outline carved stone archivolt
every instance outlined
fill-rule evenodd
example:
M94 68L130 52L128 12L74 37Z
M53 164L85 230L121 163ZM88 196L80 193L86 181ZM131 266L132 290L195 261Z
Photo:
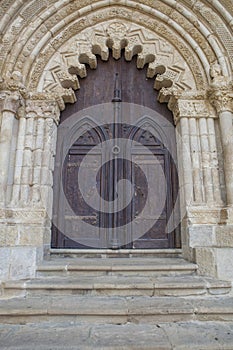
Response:
M126 61L130 61L134 55L137 55L137 67L142 68L148 63L147 78L155 78L155 89L167 88L172 87L180 91L195 89L195 80L188 66L181 55L172 45L150 31L144 28L121 21L111 21L83 31L79 34L73 37L63 45L59 49L50 60L49 64L46 66L44 74L39 84L39 90L51 93L61 94L65 102L75 102L75 95L71 91L79 88L78 76L82 78L86 76L86 63L94 70L97 66L97 60L96 55L100 55L103 60L108 60L110 48L112 50L112 54L115 59L119 59L123 48Z
M24 4L19 1L14 2L14 6L7 3L4 12L5 16L2 21L2 39L0 57L1 75L5 79L7 71L18 71L23 75L25 85L30 86L30 91L36 90L37 86L45 67L53 56L64 43L84 30L106 22L110 20L127 21L148 29L167 42L172 44L186 62L192 72L198 89L202 88L208 80L208 71L210 63L218 58L225 76L230 75L228 58L221 55L222 48L218 41L223 42L231 60L231 46L229 28L224 21L229 20L228 12L221 11L217 6L214 23L218 23L217 28L213 28L213 24L209 19L212 9L200 1L196 2L194 7L187 1L183 0L178 4L174 1L158 1L144 0L139 3L134 1L110 0L112 1L98 0L92 1L88 0L60 1L55 2L45 0L37 2L32 0ZM66 99L72 99L71 92L66 92ZM73 77L72 85L76 87L77 81ZM90 57L88 64L93 65L95 60L93 56L93 63ZM109 27L109 36L115 36ZM122 37L114 37L115 42ZM122 46L126 45L123 38ZM115 45L111 47L115 52ZM109 40L108 47L112 46ZM216 4L211 4L214 9ZM138 65L143 64L143 59ZM208 19L203 22L203 18Z
M67 102L74 102L73 90L80 86L76 75L85 76L85 63L92 68L96 68L96 54L100 54L102 59L106 60L111 47L114 58L119 58L119 50L125 49L125 59L130 60L135 53L138 57L137 66L141 68L148 63L148 78L156 75L155 88L160 90L162 86L169 90L169 85L177 86L182 90L194 89L189 80L185 80L190 71L195 83L195 88L199 90L204 88L208 84L210 64L218 58L224 77L232 75L229 63L232 59L232 48L229 29L230 14L214 4L210 7L198 0L193 7L191 2L183 0L178 3L170 1L158 1L144 0L139 3L134 1L111 0L109 3L104 0L58 1L35 1L31 0L23 5L20 0L13 3L6 1L1 2L3 9L1 27L2 38L0 54L0 74L5 82L9 73L13 75L10 84L21 85L20 90L25 85L30 92L38 92L38 84L45 70L52 60L57 59L57 67L53 67L52 73L54 81L50 80L51 86L45 91L56 91L56 96ZM80 44L75 46L76 54L72 53L70 58L62 54L61 49L67 43L75 37L80 39ZM164 54L165 46L173 48L174 62ZM152 37L143 37L150 31L156 40L154 49L151 44ZM229 57L223 57L221 45L225 46ZM118 23L106 28L108 21ZM213 22L211 19L212 7L215 9ZM136 27L141 28L141 34L134 32ZM135 23L135 29L131 25L127 27L127 23ZM88 33L85 38L81 38L84 32ZM97 32L92 32L96 26ZM182 61L187 63L179 65Z

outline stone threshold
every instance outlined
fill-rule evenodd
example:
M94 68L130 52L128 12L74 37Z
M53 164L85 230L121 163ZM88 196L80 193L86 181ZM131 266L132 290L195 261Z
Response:
M180 257L182 253L182 249L50 249L49 253L51 257L79 257L77 256L84 257L102 257L106 258L117 257L155 257Z
M88 259L81 257L74 258L64 257L49 260L43 262L37 266L37 276L51 276L90 275L96 276L97 275L116 275L137 276L141 274L144 276L149 275L155 277L161 275L170 275L193 274L197 273L198 266L181 258L173 257L174 258L146 257L136 257L127 258L123 257L119 258L113 257L110 259L106 258L97 258L95 257Z

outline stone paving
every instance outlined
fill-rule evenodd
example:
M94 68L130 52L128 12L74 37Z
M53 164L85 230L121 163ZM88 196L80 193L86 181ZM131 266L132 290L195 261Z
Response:
M80 261L70 260L51 261L38 268L38 276L34 279L6 282L2 284L2 293L0 299L0 350L9 349L16 350L95 349L99 350L103 349L172 350L182 349L189 350L233 350L233 299L231 287L231 283L203 276L197 275L196 266L181 259L162 259L154 260L154 266L149 259L145 263L140 259L135 261L131 260L96 260Z
M141 350L208 350L233 350L233 322L228 323L214 322L198 322L158 323L154 325L142 324L133 324L129 323L122 325L118 325L106 324L102 325L76 324L68 323L50 323L19 325L0 325L0 350L7 350L69 350L73 349L78 350L100 349L116 350L134 349Z

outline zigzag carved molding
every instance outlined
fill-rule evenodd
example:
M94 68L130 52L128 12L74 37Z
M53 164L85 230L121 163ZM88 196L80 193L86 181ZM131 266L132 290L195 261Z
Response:
M137 55L137 68L142 68L148 63L147 74L148 78L155 78L154 88L158 90L162 88L174 88L181 91L185 91L195 89L195 81L189 68L180 54L170 43L163 40L150 31L135 25L131 25L118 21L99 25L91 29L87 29L71 39L56 52L47 66L43 79L40 83L41 91L56 93L63 97L64 102L75 102L75 95L73 90L79 89L79 83L78 76L82 78L87 75L86 68L86 63L93 69L97 68L97 60L96 55L100 55L102 60L107 61L109 57L109 49L112 49L112 54L115 59L120 59L123 48L125 59L129 62L133 56Z

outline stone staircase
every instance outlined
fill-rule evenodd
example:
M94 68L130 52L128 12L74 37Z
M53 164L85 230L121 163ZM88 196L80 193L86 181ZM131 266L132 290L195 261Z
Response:
M197 265L188 262L181 258L178 251L166 253L157 251L149 254L111 251L103 254L96 252L77 254L71 251L53 255L51 259L38 266L36 278L30 280L10 281L2 284L0 303L0 349L27 349L27 341L31 338L34 342L29 349L156 349L233 349L233 300L231 283L199 275ZM188 347L191 340L192 347Z

